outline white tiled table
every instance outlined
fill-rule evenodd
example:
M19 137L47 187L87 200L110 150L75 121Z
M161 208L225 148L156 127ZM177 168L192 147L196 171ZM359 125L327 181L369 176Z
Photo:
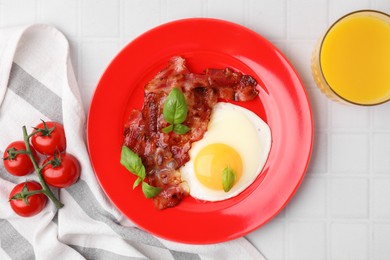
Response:
M390 259L390 103L374 107L344 106L328 100L316 87L311 77L310 66L311 51L318 38L333 21L344 14L354 10L371 8L390 13L390 0L356 0L352 1L328 0L191 0L0 0L0 26L15 25L29 23L48 23L56 26L65 33L71 42L73 61L87 112L94 89L100 76L114 55L127 43L143 32L164 22L187 17L214 17L228 20L244 25L269 39L289 58L301 76L311 101L315 126L315 142L311 164L304 180L296 195L288 205L275 219L246 237L269 259Z

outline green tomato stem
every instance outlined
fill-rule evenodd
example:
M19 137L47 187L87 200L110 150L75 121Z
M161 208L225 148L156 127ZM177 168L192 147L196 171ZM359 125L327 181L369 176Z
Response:
M35 130L28 135L27 136L28 140L29 139L34 135L40 132L39 130Z
M9 201L19 199L24 199L28 197L36 194L43 193L43 189L39 190L28 191L26 192L22 190L21 192L17 193L12 197L9 200Z
M47 166L51 164L52 164L52 160L50 160L48 161L42 165L41 164L40 170L41 170Z
M44 167L40 168L37 163L31 151L31 148L29 140L31 136L27 134L27 131L26 126L23 126L23 132L24 140L26 148L26 153L29 157L33 164L36 173L40 181L40 183L43 189L42 188L42 193L44 193L55 205L57 209L61 209L64 205L57 199L48 186L42 176L41 171Z

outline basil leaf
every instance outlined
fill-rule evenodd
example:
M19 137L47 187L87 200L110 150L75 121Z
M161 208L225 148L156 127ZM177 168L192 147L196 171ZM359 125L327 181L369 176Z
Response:
M160 193L161 189L160 187L154 187L145 182L142 182L142 190L146 198L152 198L156 196Z
M173 125L170 125L162 129L162 132L167 133L171 132L174 128Z
M144 179L146 175L146 171L144 166L140 157L129 148L126 146L122 146L122 148L120 162L125 168L143 180Z
M134 183L133 185L133 189L134 189L144 180L140 177L138 177Z
M233 169L229 166L228 166L223 170L222 175L222 183L224 191L227 192L232 188L235 182L236 178L236 174Z
M122 146L121 156L120 163L128 170L134 174L138 177L134 183L133 185L133 189L136 188L142 181L142 190L146 198L152 198L158 195L162 189L159 187L154 187L149 185L148 183L144 182L144 180L146 176L146 171L144 166L140 157L129 148L126 146Z
M180 124L176 124L175 126L174 124L173 131L178 134L183 134L187 133L190 129L190 128L184 125Z
M173 88L167 98L164 104L163 113L164 118L168 123L173 124L180 124L184 122L187 116L188 110L188 109L185 97L181 91L181 90L177 88Z

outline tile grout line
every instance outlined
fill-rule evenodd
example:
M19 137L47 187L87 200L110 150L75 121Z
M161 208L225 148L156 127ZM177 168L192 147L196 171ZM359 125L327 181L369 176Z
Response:
M334 222L337 222L337 224L351 224L351 220L353 223L358 224L368 225L371 221L366 218L362 217L361 218L351 217L334 217ZM318 217L319 218L313 217L306 217L308 218L300 217L289 217L291 218L290 222L296 223L300 223L304 224L308 222L311 222L321 224L319 223L323 224L328 220L325 216L324 218ZM376 223L381 224L390 225L390 220L386 218L382 218L377 220ZM282 220L274 220L277 221L282 222Z
M116 39L117 45L119 41L119 44L120 46L117 47L119 47L122 45L120 44L121 30L121 0L116 0L117 5L116 7L116 11L117 15L116 18L116 36L115 34L114 39Z
M327 172L326 205L326 214L327 218L326 222L326 237L325 241L326 241L325 249L326 259L331 259L331 249L332 245L331 236L332 236L331 231L332 227L331 212L331 203L330 199L331 187L331 181L332 177L329 174L332 168L331 157L332 142L331 141L331 133L329 130L332 123L332 113L331 115L332 104L328 98L326 107L327 109L327 124L326 128L327 134ZM331 0L327 1L327 27L329 27L331 12L332 5Z
M372 259L373 255L373 241L372 237L373 231L373 206L373 193L374 187L373 188L374 183L373 180L374 166L373 155L374 149L373 145L374 135L373 131L374 127L374 115L375 109L371 108L369 112L370 119L369 130L368 143L369 141L368 147L369 145L369 157L368 188L367 186L368 192L368 210L367 208L368 217L367 215L368 221L368 255L369 259Z
M369 259L373 259L374 253L374 249L373 251L374 246L373 231L374 227L373 223L374 217L373 198L374 183L373 179L374 171L374 157L373 159L374 146L373 142L374 138L374 129L375 109L371 109L369 114L370 118L370 122L369 129L370 127L369 138L369 163L368 196L369 196L368 201L368 221L369 219L368 226L368 255ZM369 6L371 10L373 5L373 0L369 0Z
M159 3L159 12L160 16L159 18L160 24L161 24L167 21L167 1L165 0L160 0Z
M326 176L328 178L330 177L335 179L342 178L369 178L367 174L351 174L343 172L341 172L329 174L321 172L313 172L313 175L309 176L306 177L311 178L321 178ZM389 174L388 174L382 173L384 174L377 174L376 173L375 178L382 178L387 179L385 178L390 178Z
M35 0L34 3L35 4L34 8L35 16L34 14L35 22L35 23L40 22L41 15L39 14L41 14L40 10L42 6L40 2L40 0Z
M3 27L3 23L4 23L3 19L4 15L4 9L3 11L4 7L4 4L0 4L0 27Z
M203 17L207 17L208 15L208 2L207 0L203 0L202 3L202 15Z
M119 19L118 23L119 29L119 41L121 46L119 47L123 48L123 47L126 43L124 41L124 24L125 18L124 20L125 15L124 10L124 2L123 0L119 0L119 6L118 4L119 12Z
M249 22L248 24L249 18L249 9L248 4L249 6L249 0L244 0L242 6L243 4L242 13L242 22L243 26L248 27L249 27Z
M269 41L273 43L285 44L290 43L302 43L313 42L312 40L308 39L289 39L287 43L287 40L283 40L282 38L268 38ZM83 36L83 40L86 41L113 41L117 40L118 36ZM311 89L316 89L316 87L307 87ZM76 39L77 37L70 36L70 38L72 38ZM310 86L310 84L306 84L304 85ZM164 23L164 21L161 22Z
M289 233L289 224L288 213L285 206L284 213L283 223L284 241L284 245L283 259L288 259L289 253L290 255L289 248L290 240L288 235ZM289 36L289 26L291 18L290 15L291 14L290 9L290 2L287 0L285 0L284 4L285 8L285 15L286 19L285 24L285 33L286 51L289 52L289 50L287 47L289 44L290 37Z
M369 134L368 138L369 146L369 167L368 190L368 226L368 256L371 260L374 254L373 251L373 241L372 237L373 231L373 223L372 225L374 211L373 208L373 188L374 183L373 180L374 166L373 155L372 155L374 150L373 146L374 135L373 130L375 129L374 126L374 115L375 109L370 109L369 118L369 123L370 121L369 128ZM369 0L369 6L372 10L373 1L374 0Z
M372 130L363 130L359 128L350 129L342 128L335 129L319 128L320 129L316 129L315 132L322 133L342 134L371 134L369 133L376 134L384 134L389 133L389 129L377 129L373 128ZM335 101L330 101L333 102Z

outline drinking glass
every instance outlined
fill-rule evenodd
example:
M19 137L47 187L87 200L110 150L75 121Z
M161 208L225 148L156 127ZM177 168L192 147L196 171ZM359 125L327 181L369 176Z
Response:
M319 41L313 53L311 66L313 77L317 85L327 96L336 101L344 103L362 105L376 105L390 100L390 16L383 12L372 10L360 10L348 14L340 18L330 27Z

